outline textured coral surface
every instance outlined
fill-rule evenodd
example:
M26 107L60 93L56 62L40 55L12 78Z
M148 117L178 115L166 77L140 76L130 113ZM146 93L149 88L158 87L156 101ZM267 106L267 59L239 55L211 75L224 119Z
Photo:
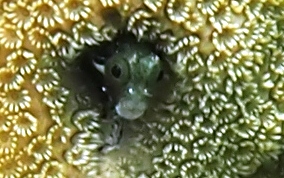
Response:
M35 0L0 0L0 177L142 177L189 177L226 178L250 177L260 166L272 170L272 163L283 152L284 88L284 2L280 0ZM104 119L100 105L95 100L96 96L84 91L88 84L74 82L72 71L66 72L65 64L73 63L78 53L86 46L99 45L105 41L111 41L121 28L134 34L138 40L150 41L170 59L171 66L178 78L172 91L165 101L152 108L141 118L132 122L125 121L122 128L123 132L118 145L104 146L115 141L117 136L113 131L117 125L100 122ZM274 175L280 177L281 171L275 171ZM267 176L261 173L255 177Z

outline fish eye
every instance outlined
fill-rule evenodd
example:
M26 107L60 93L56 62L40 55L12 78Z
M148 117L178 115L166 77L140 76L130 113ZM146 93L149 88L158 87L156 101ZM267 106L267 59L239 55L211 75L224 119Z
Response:
M106 74L105 72L107 79L111 82L113 82L122 84L126 82L127 82L129 75L128 76L129 70L129 68L127 63L125 60L125 59L115 57L115 58L110 59L108 63L107 61L106 68Z
M113 76L118 79L119 78L120 78L122 74L122 70L120 66L116 64L113 66L112 65L111 72L112 76Z

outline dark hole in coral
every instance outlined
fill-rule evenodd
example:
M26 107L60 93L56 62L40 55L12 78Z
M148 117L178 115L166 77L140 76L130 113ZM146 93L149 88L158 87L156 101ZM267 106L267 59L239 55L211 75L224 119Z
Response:
M161 70L158 75L157 80L157 81L161 81L163 79L164 75L164 71L162 70Z
M113 56L117 54L121 50L121 46L128 45L132 50L132 45L137 45L142 48L149 52L149 54L156 54L163 62L161 69L155 76L157 77L152 79L151 78L152 84L159 83L160 87L158 85L153 87L148 90L151 94L151 98L147 98L149 107L154 106L160 101L165 99L166 94L168 88L172 88L167 83L163 83L166 78L167 80L172 73L165 55L158 49L156 41L137 40L133 34L132 34L123 30L117 34L112 41L104 41L99 44L101 45L87 46L81 51L79 53L70 65L65 69L67 83L70 83L68 88L72 90L76 94L75 101L78 103L79 109L93 108L98 106L102 108L102 115L108 116L110 112L114 113L115 107L123 93L126 89L123 82L129 79L125 76L130 72L129 76L137 75L131 71L124 72L127 67L119 62L108 63L109 60L113 60ZM105 65L107 64L111 64L109 70L106 70ZM112 80L106 78L106 76L112 75ZM108 82L111 82L110 86Z
M271 158L267 160L259 167L257 169L255 173L251 175L241 177L244 178L280 178L284 177L284 153L283 153L278 156L278 159Z

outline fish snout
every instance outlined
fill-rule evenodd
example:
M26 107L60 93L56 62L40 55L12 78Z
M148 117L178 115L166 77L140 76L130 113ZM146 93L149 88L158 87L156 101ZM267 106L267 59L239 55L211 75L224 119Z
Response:
M120 99L120 100L115 107L117 114L126 119L130 120L134 120L142 116L147 108L147 105L145 100L139 98L134 95L131 96L125 97L124 97Z

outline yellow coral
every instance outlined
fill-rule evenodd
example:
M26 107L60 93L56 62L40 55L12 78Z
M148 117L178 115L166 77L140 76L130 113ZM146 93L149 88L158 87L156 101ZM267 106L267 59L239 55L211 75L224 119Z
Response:
M25 0L13 1L1 0L0 22L0 177L129 177L239 177L252 174L261 164L283 152L283 102L284 98L283 27L284 4L282 0L263 0L259 1L247 0L198 0L194 1L182 0L95 0L41 0L37 1ZM134 34L137 39L151 42L170 59L171 66L178 78L175 88L165 102L150 109L149 114L137 121L124 123L120 144L109 146L115 141L119 125L107 123L99 104L93 101L91 96L80 96L80 86L70 85L71 75L68 66L73 64L79 52L86 46L98 46L105 41L111 41L122 29Z

